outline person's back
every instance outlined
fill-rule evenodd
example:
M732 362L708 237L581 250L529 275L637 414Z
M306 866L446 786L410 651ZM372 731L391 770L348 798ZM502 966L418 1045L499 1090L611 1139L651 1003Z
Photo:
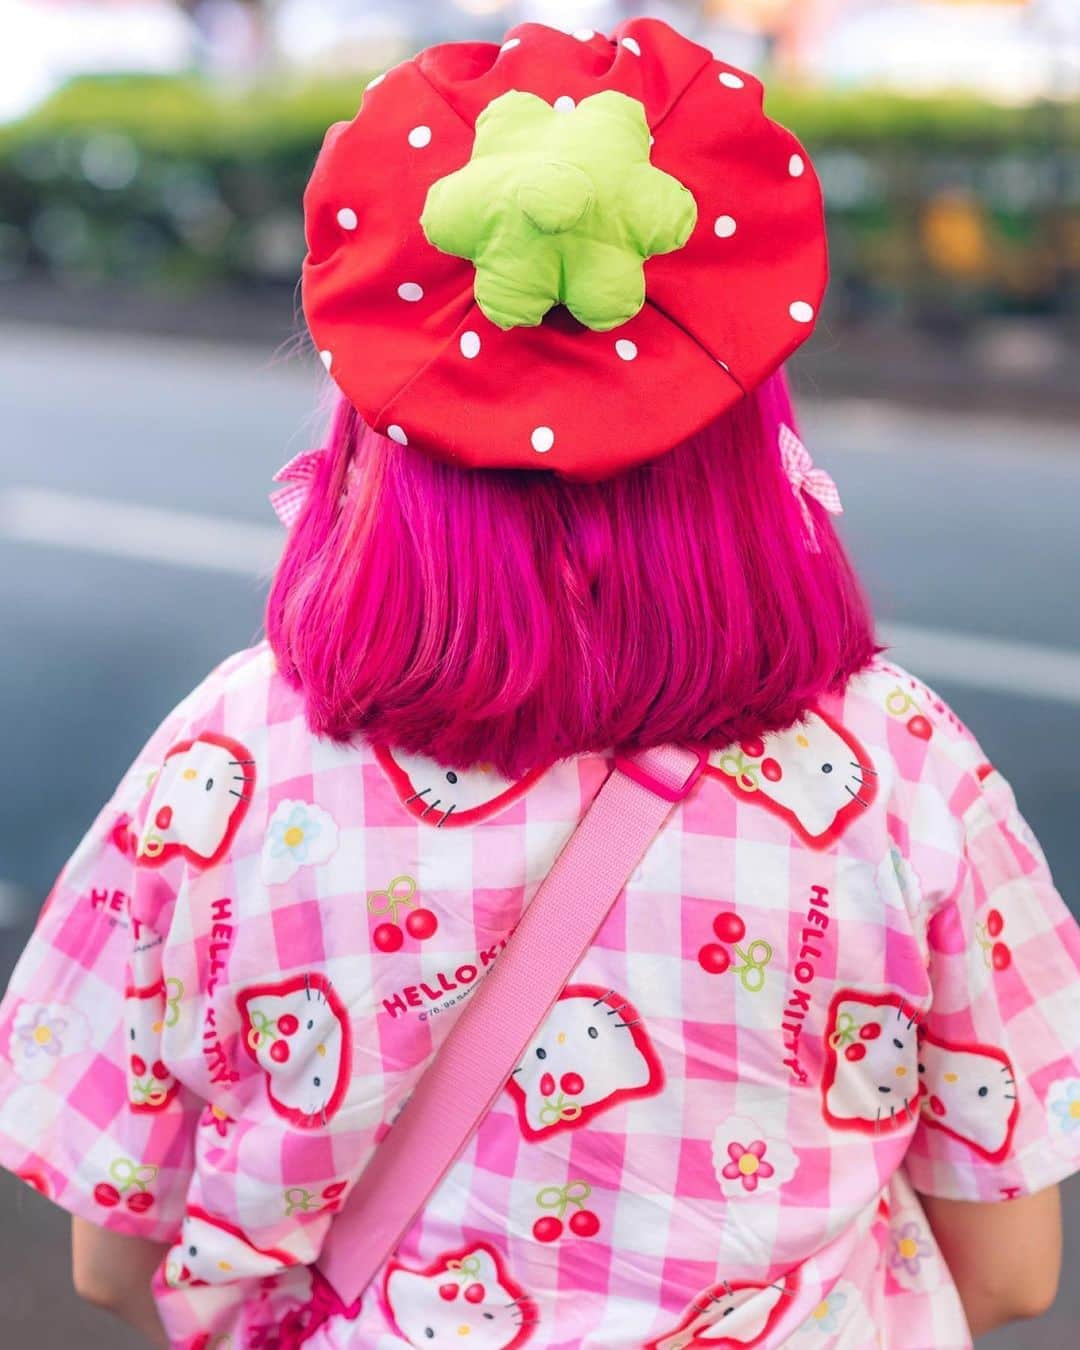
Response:
M309 189L308 319L342 397L325 447L291 467L279 505L292 527L268 607L268 641L225 662L163 724L62 875L0 1011L0 1161L77 1215L77 1276L101 1258L101 1229L142 1239L131 1269L155 1267L156 1313L142 1288L101 1296L174 1346L442 1347L645 1350L789 1345L962 1350L974 1329L1044 1306L1056 1280L1048 1189L1074 1168L1080 1097L1075 1039L1077 934L1006 784L941 700L879 652L868 610L830 521L839 499L799 442L779 363L809 329L825 280L819 190L794 139L762 117L750 81L652 21L634 21L616 43L525 26L503 46L441 47L393 71L352 125L333 130ZM699 749L705 771L653 842L463 1153L358 1303L346 1303L317 1267L334 1219L483 980L621 757L668 743ZM461 170L476 119L503 158L485 185L483 238L461 262L470 201L441 186ZM955 1202L1000 1236L1000 1200L1013 1200L1016 1290L993 1294L993 1253ZM619 224L594 141L649 204ZM523 238L541 251L591 220L576 248L520 271ZM719 100L717 141L703 149L699 110ZM693 285L719 276L717 308L694 308ZM576 315L531 313L546 287ZM614 265L597 244L638 251L637 269ZM543 172L513 159L547 137ZM754 222L775 231L775 250L754 247ZM635 275L644 269L646 308L633 311ZM664 184L637 173L652 153Z

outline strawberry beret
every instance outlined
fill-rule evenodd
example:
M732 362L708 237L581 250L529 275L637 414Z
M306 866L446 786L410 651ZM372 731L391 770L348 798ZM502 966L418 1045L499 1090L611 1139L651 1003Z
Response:
M812 332L827 280L827 258L821 189L808 157L796 139L762 112L762 85L656 19L633 19L611 36L521 24L502 43L450 43L431 48L370 82L354 120L330 127L305 194L306 253L302 290L306 319L322 360L342 392L377 432L464 467L547 469L581 480L600 480L664 453L723 412L773 372Z

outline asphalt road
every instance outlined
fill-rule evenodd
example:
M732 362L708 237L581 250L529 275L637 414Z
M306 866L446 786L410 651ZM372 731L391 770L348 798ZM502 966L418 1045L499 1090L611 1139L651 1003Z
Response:
M327 386L320 367L253 349L0 327L0 706L5 774L0 801L0 983L5 979L48 885L101 802L161 716L219 659L258 637L264 580L275 547L265 493L274 470L298 450L317 443L321 419L313 410ZM845 532L880 613L898 637L897 656L939 689L980 736L989 756L1010 779L1068 897L1080 901L1074 764L1080 751L1080 457L1076 427L912 410L866 402L807 402L803 408L805 440L840 484L846 507ZM0 1180L0 1341L7 1350L125 1350L136 1342L67 1293L65 1220L37 1197ZM1051 1318L985 1339L987 1350L1057 1350L1077 1342L1080 1290L1067 1285ZM1080 1246L1080 1190L1070 1195L1071 1247Z

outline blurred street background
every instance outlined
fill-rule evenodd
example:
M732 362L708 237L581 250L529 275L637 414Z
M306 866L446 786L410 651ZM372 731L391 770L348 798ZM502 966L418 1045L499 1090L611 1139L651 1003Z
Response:
M793 370L807 445L841 485L844 528L897 658L939 690L979 735L989 758L1009 777L1074 910L1080 908L1077 764L1080 753L1080 396L1077 287L1080 252L1080 0L657 0L650 4L553 0L0 0L0 695L5 773L0 791L0 987L7 977L54 875L151 730L213 664L259 637L265 585L282 538L266 499L272 473L295 452L319 443L329 381L300 333L294 289L303 250L300 196L324 127L354 112L367 79L434 40L496 38L521 19L602 31L635 12L665 17L728 60L767 76L769 110L807 143L826 187L833 276L824 322ZM68 1285L65 1216L0 1174L0 1343L4 1350L135 1350L137 1339L76 1301ZM985 1338L986 1350L1060 1350L1080 1344L1080 1289L1067 1272L1080 1246L1080 1189L1066 1192L1069 1246L1063 1292L1050 1317Z

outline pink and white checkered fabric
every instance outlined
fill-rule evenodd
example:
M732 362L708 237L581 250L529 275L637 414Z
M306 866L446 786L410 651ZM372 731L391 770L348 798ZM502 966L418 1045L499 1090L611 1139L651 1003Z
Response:
M707 773L656 840L480 1130L359 1306L343 1307L314 1267L333 1216L486 969L491 965L609 769L599 756L565 762L517 784L365 745L321 742L306 730L301 703L262 646L228 660L164 723L64 871L0 1007L0 1161L67 1209L111 1229L172 1244L155 1286L172 1344L181 1347L451 1347L479 1350L682 1350L695 1346L829 1346L956 1350L971 1344L957 1296L916 1194L1000 1201L1050 1185L1074 1170L1080 1134L1078 935L1008 787L945 705L906 673L881 662L787 732L713 754Z

